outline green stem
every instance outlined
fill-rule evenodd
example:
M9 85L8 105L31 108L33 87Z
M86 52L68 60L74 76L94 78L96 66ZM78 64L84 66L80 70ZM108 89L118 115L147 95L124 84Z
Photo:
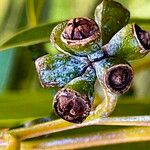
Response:
M104 93L105 97L105 98L102 102L102 103L98 105L96 109L87 119L88 120L92 120L97 118L101 118L108 117L113 111L117 103L117 95L112 93L108 92L106 88L103 88Z
M20 139L20 140L24 140L30 138L37 137L39 136L53 133L63 131L70 129L78 128L91 125L106 125L131 126L150 126L150 116L135 116L133 117L121 117L103 118L99 118L91 120L86 121L81 124L73 124L65 121L61 119L54 121L49 122L41 124L26 128L17 129L9 131L9 133L14 135Z
M108 117L113 111L117 103L117 99L118 101L117 97L118 96L114 94L109 92L104 88L103 91L104 89L105 98L103 102L97 107L95 113L97 117Z
M100 118L89 120L86 121L81 124L73 124L65 121L61 119L54 121L49 122L41 124L26 128L16 129L6 132L6 137L10 137L8 143L9 141L8 149L15 150L19 147L19 141L26 140L24 139L32 138L40 136L58 132L63 131L70 129L73 129L87 126L94 125L109 125L128 126L150 126L150 116L136 116L132 117L118 117L104 118ZM1 140L2 142L0 143L3 143L2 139ZM10 149L13 148L15 149Z
M90 133L86 134L70 135L64 138L64 137L61 138L59 137L47 139L40 141L39 140L34 142L35 141L29 142L27 141L23 142L22 147L22 148L27 149L29 150L34 148L34 147L46 150L51 150L55 149L55 150L74 149L79 149L97 146L101 146L108 145L124 143L135 142L139 142L146 141L150 140L150 127L129 127L131 128L126 128L118 129L107 131L97 131L96 133L88 134Z
M61 119L57 119L59 120L52 121L45 123L36 125L31 127L18 129L12 130L11 129L10 134L13 134L20 139L23 140L30 138L36 137L52 133L66 130L75 128L79 125L78 124L74 124L73 124ZM81 125L80 123L79 126L80 125Z

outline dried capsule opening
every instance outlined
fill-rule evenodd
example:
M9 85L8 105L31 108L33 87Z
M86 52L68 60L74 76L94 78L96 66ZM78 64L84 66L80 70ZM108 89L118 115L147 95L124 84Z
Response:
M141 44L144 48L144 49L149 50L150 50L150 32L145 31L141 29L138 25L134 24L136 25L134 26L137 37Z
M67 24L62 33L61 38L64 43L74 45L74 44L78 45L76 44L81 44L83 45L98 38L99 36L99 28L95 21L91 19L87 18L76 18L69 20Z
M89 115L91 108L91 104L89 99L85 96L80 96L82 95L77 92L69 89L63 89L59 91L58 91L54 99L54 108L57 115L66 120L70 122L76 123L80 123Z
M129 88L130 88L133 77L133 72L132 68L128 65L122 64L118 65L116 65L110 68L106 73L105 79L106 85L111 92L117 93L117 94L126 92Z

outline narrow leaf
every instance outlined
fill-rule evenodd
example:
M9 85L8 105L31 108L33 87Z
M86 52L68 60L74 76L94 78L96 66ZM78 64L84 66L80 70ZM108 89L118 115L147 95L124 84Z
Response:
M149 25L150 23L150 19L138 18L131 18L130 22L133 22L139 24Z
M23 123L36 118L47 117L49 117L52 113L53 112L52 107L53 96L48 92L28 92L28 95L26 92L22 92L18 93L18 92L16 93L8 93L1 95L0 96L0 128L13 127L19 126L19 125L23 124Z
M45 42L49 42L49 38L51 31L58 23L49 23L47 24L41 25L31 28L23 30L19 32L14 35L9 39L4 42L4 43L0 45L0 51L5 49L19 47L23 46L27 46L36 44Z

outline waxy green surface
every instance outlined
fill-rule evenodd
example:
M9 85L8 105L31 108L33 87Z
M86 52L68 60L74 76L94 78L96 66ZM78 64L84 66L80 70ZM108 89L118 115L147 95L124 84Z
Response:
M143 53L141 53L142 48L144 52L144 49L140 43L135 32L134 28L135 24L128 24L113 36L109 43L102 48L103 49L107 51L107 52L110 56L114 56L120 58L122 58L128 60L132 60L141 58L146 55Z
M88 61L85 57L81 57L71 56L63 54L59 54L54 56L46 55L36 60L36 67L39 77L42 86L47 87L57 86L58 87L62 87L76 77L77 77L83 74L88 65Z
M57 25L52 31L50 37L50 41L53 46L58 50L61 52L68 54L74 54L74 52L73 52L68 48L66 47L65 43L63 43L61 39L61 35L64 29L67 24L67 21L63 21L63 22Z
M93 69L90 65L90 67L88 67L84 74L81 76L74 79L65 86L65 87L73 90L78 92L82 95L84 96L85 94L92 102L93 98L94 86L96 78L96 74L94 68Z
M102 45L103 45L107 44L113 35L128 23L130 16L130 12L124 7L119 3L111 0L103 0L101 4L97 6L96 10L95 11L95 20L99 26L102 38Z

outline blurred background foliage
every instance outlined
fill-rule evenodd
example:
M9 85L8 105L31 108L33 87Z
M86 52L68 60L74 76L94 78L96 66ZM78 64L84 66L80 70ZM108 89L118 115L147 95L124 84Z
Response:
M52 99L56 89L43 89L40 85L38 80L36 71L32 60L33 56L33 51L44 51L44 53L50 53L53 55L58 52L48 43L37 43L36 45L28 46L27 47L11 48L4 50L0 52L0 127L13 127L21 124L25 121L35 118L50 116L56 118L53 113L52 106ZM82 16L93 17L95 7L102 1L98 0L0 0L0 45L1 45L16 33L25 29L29 29L43 24L57 22L70 18ZM112 115L116 116L127 115L150 115L150 55L147 55L146 57L140 60L132 62L135 72L134 82L129 92L120 97L119 103L116 109ZM131 22L135 22L146 30L150 30L150 0L117 0L130 10L131 14ZM129 145L131 149L137 147L140 149L146 148L146 146L150 146L149 142L143 143L136 144L124 144L116 146L106 146L101 149L129 149ZM96 89L97 93L96 98L98 102L101 97L101 92L97 86Z

